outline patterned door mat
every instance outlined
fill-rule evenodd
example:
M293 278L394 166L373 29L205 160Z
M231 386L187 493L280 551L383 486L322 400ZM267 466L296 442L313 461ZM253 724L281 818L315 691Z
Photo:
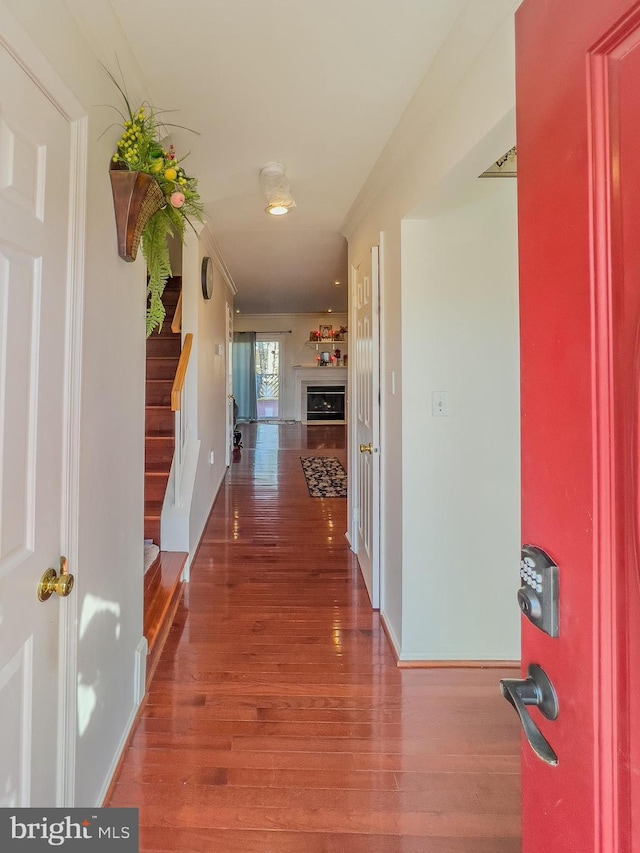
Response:
M301 463L311 497L347 497L347 473L337 457L301 457Z

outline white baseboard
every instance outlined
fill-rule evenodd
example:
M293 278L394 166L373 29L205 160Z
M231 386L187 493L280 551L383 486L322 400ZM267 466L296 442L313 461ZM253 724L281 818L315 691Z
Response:
M400 652L401 646L384 613L380 612L380 619L387 638L391 646L397 661L400 660Z
M148 652L148 643L146 638L142 637L135 652L134 677L134 701L137 709L141 703L145 695L146 689L146 664Z
M102 807L109 790L125 749L128 743L132 729L136 721L141 703L145 695L146 665L148 646L146 638L142 637L135 651L134 680L134 704L111 762L96 803L96 807Z
M196 555L202 541L213 507L225 480L227 468L224 468L220 473L217 484L214 489L211 501L200 530L195 537L192 546L190 542L188 565L189 567L189 576L192 562Z

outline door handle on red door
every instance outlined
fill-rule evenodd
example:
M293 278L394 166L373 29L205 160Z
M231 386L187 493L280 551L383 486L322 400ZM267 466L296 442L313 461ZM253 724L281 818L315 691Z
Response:
M536 706L544 717L552 721L557 718L559 710L558 699L554 688L550 680L542 668L536 664L530 664L527 671L528 675L527 679L501 679L500 684L501 693L513 706L518 714L525 735L531 747L538 757L546 763L553 766L558 765L558 757L529 714L526 706Z

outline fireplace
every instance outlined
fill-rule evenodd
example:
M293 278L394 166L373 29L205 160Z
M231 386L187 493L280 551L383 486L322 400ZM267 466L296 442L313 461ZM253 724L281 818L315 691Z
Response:
M344 389L345 403L344 407L345 419L347 414L348 372L347 367L338 367L334 365L323 367L308 365L294 365L294 416L297 421L308 423L323 423L317 419L309 421L307 414L307 387L318 388L325 390L334 390L341 387Z
M307 385L306 392L306 418L307 422L318 421L344 421L345 411L345 385Z

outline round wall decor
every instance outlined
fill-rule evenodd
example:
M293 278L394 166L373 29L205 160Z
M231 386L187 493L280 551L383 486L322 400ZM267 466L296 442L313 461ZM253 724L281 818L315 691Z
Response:
M202 260L201 275L201 281L202 291L204 299L210 299L213 291L213 266L212 259L206 255Z

